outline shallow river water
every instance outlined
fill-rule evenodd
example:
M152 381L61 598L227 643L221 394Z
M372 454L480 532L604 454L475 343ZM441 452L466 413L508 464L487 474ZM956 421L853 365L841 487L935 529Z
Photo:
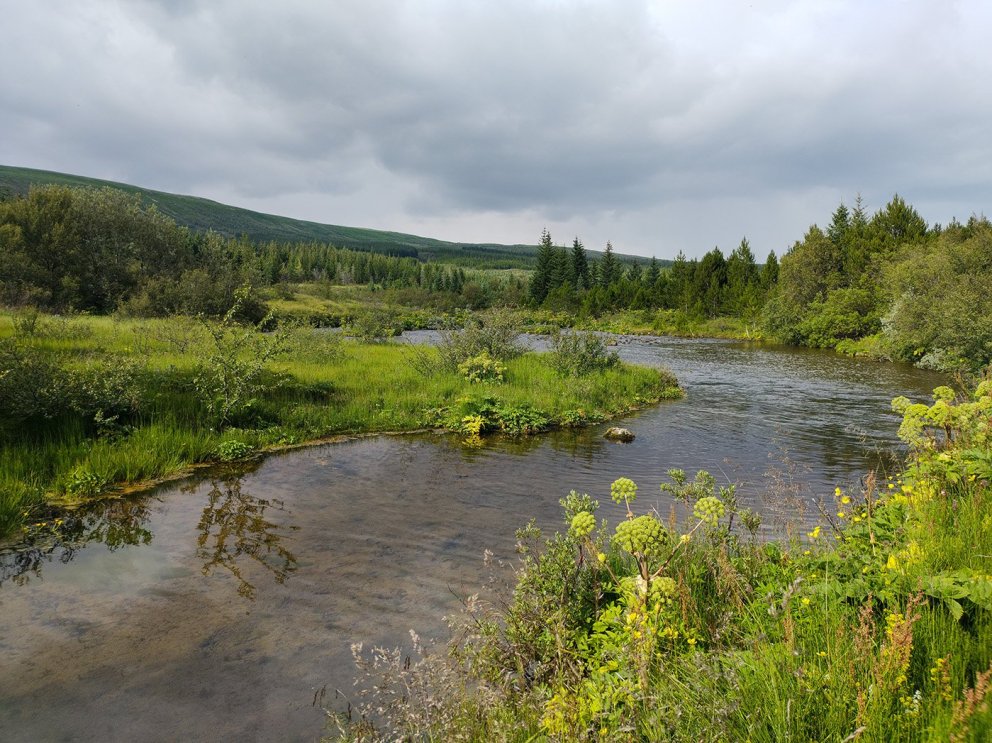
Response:
M868 467L885 467L897 442L889 400L900 393L921 400L942 378L905 366L849 360L830 353L708 340L621 338L618 349L625 360L671 368L687 391L686 399L657 405L621 421L638 435L631 445L603 441L604 426L466 449L456 438L431 435L362 438L268 457L251 471L220 470L128 500L105 503L70 519L71 542L28 551L0 550L0 741L317 740L323 731L324 712L312 702L322 688L326 706L342 710L354 676L350 643L405 644L409 628L429 637L442 634L442 617L484 581L483 550L511 558L515 530L532 518L546 528L558 525L558 500L572 488L600 497L602 514L615 521L620 514L609 501L609 483L624 475L640 485L638 503L667 515L673 503L657 489L669 467L711 470L720 480L740 482L739 498L762 512L767 535L816 516L812 504L838 485L854 485Z

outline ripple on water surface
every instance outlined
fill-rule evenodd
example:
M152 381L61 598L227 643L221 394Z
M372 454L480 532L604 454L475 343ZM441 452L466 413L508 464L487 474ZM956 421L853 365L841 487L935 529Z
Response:
M666 514L672 503L657 490L667 468L704 469L742 484L741 499L764 510L769 524L796 516L794 500L764 498L771 487L806 500L853 481L896 443L889 401L896 393L920 398L942 379L905 367L854 361L819 352L771 349L721 341L620 338L619 353L628 360L671 367L687 389L687 399L650 408L624 421L638 436L629 446L604 442L601 427L467 450L450 437L416 436L370 438L272 456L247 473L215 472L207 479L157 488L150 496L106 503L68 517L65 543L41 540L32 549L0 552L0 728L4 740L313 740L320 736L324 716L311 702L319 688L351 690L350 642L402 644L410 627L429 637L443 632L441 617L484 581L483 549L511 558L514 530L532 518L552 529L559 520L558 499L572 488L597 495L611 521L621 515L607 497L611 480L626 475L640 484L640 503Z

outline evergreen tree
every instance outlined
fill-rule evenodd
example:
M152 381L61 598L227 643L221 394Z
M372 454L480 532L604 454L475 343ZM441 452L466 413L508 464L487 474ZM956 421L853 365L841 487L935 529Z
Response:
M839 247L843 246L851 226L850 212L842 202L833 213L830 227L828 228L827 235L832 242Z
M715 317L722 311L724 293L727 282L727 266L725 258L719 248L715 247L703 257L696 267L692 283L694 298L702 311L707 317Z
M565 247L554 249L554 259L552 265L549 289L549 292L564 286L571 292L570 280L571 264L569 255Z
M605 288L608 288L619 279L621 269L618 261L613 252L613 247L610 241L608 241L599 267L599 285Z
M669 274L668 293L665 304L668 308L679 309L688 312L690 303L690 285L693 271L691 265L687 260L684 252L680 250L676 257Z
M660 273L659 265L657 259L653 256L645 277L645 282L648 286L653 287L657 284Z
M588 264L589 270L589 288L591 289L600 285L600 265L598 260L589 260Z
M571 257L571 273L576 290L587 289L591 287L589 271L589 266L585 249L578 237L576 237L573 242Z
M885 208L879 211L871 221L871 227L882 234L888 243L895 245L923 238L927 232L927 224L915 209L907 203L896 193L893 198Z
M552 243L551 236L546 227L542 232L541 238L538 248L535 271L531 279L530 288L530 297L534 304L541 305L551 288L551 283L555 260L555 249Z
M770 251L765 263L761 270L759 283L762 291L765 293L766 297L778 282L779 270L779 262L774 251Z
M725 310L738 316L748 318L752 317L757 310L760 303L758 288L759 276L753 253L745 236L727 261L727 285Z

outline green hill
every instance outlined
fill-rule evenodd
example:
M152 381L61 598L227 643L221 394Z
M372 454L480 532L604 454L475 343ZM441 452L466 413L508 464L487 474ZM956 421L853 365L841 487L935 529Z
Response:
M0 192L25 195L31 186L53 184L77 187L110 187L141 195L143 199L180 224L201 231L211 230L229 236L245 235L256 242L320 242L348 248L486 268L531 268L536 254L536 245L517 245L457 243L395 232L325 224L257 212L197 197L167 193L121 183L55 172L0 165ZM647 263L647 258L617 254L623 261Z

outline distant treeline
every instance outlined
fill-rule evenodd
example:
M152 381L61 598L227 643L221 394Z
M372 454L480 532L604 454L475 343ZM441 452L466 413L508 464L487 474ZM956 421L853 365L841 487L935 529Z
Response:
M105 313L121 310L143 317L175 313L221 315L233 304L234 292L246 283L256 288L284 282L322 281L420 290L421 296L444 295L450 305L477 308L525 294L524 282L510 273L501 277L453 266L311 243L284 244L271 242L263 244L190 230L142 202L139 196L110 188L78 188L62 186L33 187L27 196L8 195L0 203L0 303L10 306L29 305L56 312L74 311ZM256 295L242 305L245 318L258 319L264 312L264 305Z
M530 298L533 303L550 309L574 311L586 316L614 310L663 308L678 309L693 316L710 317L725 315L752 317L759 311L777 278L778 262L773 252L763 266L757 266L746 237L727 260L717 247L701 259L689 261L681 251L669 269L662 269L656 258L645 268L638 264L626 265L617 260L609 241L599 262L590 260L581 241L575 237L571 248L554 246L549 233L545 230L540 240L537 266L530 283Z
M977 371L992 361L992 226L984 216L932 227L898 195L870 217L859 198L852 208L839 204L825 230L815 225L779 259L772 250L760 265L746 238L726 258L718 247L691 261L680 252L671 267L623 263L610 246L595 261L577 237L570 247L555 246L547 230L542 234L535 269L526 283L519 272L479 271L450 264L334 247L321 243L258 243L190 230L142 203L140 197L114 189L56 186L34 187L26 196L8 195L0 200L0 303L10 306L31 305L51 311L124 312L147 316L181 313L222 315L232 304L236 288L320 282L402 290L404 302L446 309L525 305L592 317L615 311L667 311L688 319L732 317L783 342L912 361L935 369ZM245 318L260 318L266 307L256 294L242 305Z
M546 230L542 235L537 267L528 289L533 305L595 317L607 311L667 309L693 321L730 315L763 330L767 336L789 344L839 348L847 352L908 361L939 370L967 370L976 372L992 363L992 226L987 218L973 216L965 223L929 226L914 208L897 195L884 207L869 217L859 196L852 208L839 204L825 230L815 225L778 260L773 250L759 266L746 237L727 258L718 247L698 259L687 260L681 251L669 270L660 269L654 260L648 267L619 265L609 243L600 262L590 262L578 237L570 248L555 246Z

